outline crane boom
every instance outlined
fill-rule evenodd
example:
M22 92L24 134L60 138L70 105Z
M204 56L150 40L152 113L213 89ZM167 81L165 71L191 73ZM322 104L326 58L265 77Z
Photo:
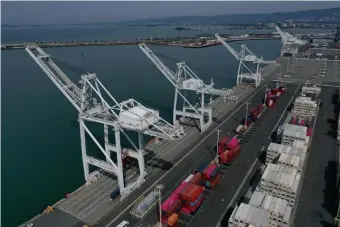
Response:
M230 46L226 41L225 43L225 40L217 34L215 34L215 36L218 40L219 41L228 49L237 60L240 60L240 56L238 52L237 54L237 51Z
M74 84L50 58L41 48L33 44L32 45L28 45L25 49L33 59L46 74L58 88L66 97L79 112L82 112L81 107L81 96L82 92L79 87Z
M152 50L147 47L144 43L142 43L138 45L140 48L145 54L156 66L170 82L171 83L176 87L178 83L176 76L176 74L171 70L155 55Z

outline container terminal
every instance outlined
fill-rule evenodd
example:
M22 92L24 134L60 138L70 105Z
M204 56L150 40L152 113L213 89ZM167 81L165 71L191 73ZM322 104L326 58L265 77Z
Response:
M246 202L244 196L257 201L259 196L272 201L285 200L292 209L288 226L305 219L303 215L311 215L310 199L307 195L299 197L300 187L304 190L308 174L313 174L311 168L305 168L305 163L317 162L319 155L313 155L308 159L309 152L316 149L313 139L317 133L319 123L317 111L322 111L331 106L328 102L334 90L334 80L338 80L339 73L338 62L321 59L306 59L301 57L306 49L306 44L296 40L287 33L279 32L282 38L282 57L276 61L266 61L257 57L243 45L239 54L226 43L221 42L239 62L239 69L243 67L246 73L239 70L237 74L237 85L230 89L216 89L213 82L209 85L204 84L194 72L183 62L177 64L178 70L174 74L144 43L139 47L175 88L174 117L172 124L159 117L161 113L145 106L133 99L119 102L108 92L95 73L89 73L81 77L82 89L72 83L45 52L36 45L30 44L25 48L28 53L79 112L79 117L81 132L84 173L87 183L23 225L32 224L36 226L116 226L124 222L128 226L158 226L158 222L165 226L226 226L230 224L236 226L245 220L239 218L238 211L249 221L251 217L243 209L254 210L268 216L268 222L273 221L273 215L268 207L268 203L259 203L251 209L254 204ZM290 168L289 172L298 172L290 157L282 152L270 165L260 158L265 153L269 154L268 150L272 141L292 147L297 129L286 129L290 117L305 129L308 121L308 133L298 132L301 138L310 138L307 154L298 166L300 177L295 195L288 198L288 192L277 192L270 194L273 190L263 177L273 173L273 168ZM84 121L89 121L104 124L105 146L97 145L105 156L106 161L86 155L85 132L96 142L96 140ZM310 98L310 102L318 102L307 93L318 89L317 100L321 99L325 104L321 109L311 110L303 105L296 107L297 100ZM139 140L137 147L131 139L133 150L120 147L120 133L129 139L125 131L137 132ZM201 103L194 106L184 94L195 91L201 98ZM115 130L115 144L108 142L108 125ZM155 139L144 146L143 135L150 135ZM90 173L88 168L89 163L101 169ZM262 175L255 184L252 176L259 171ZM313 117L300 117L306 108ZM113 106L104 99L104 92L111 99ZM178 110L178 98L184 104L182 110ZM254 71L247 66L249 62L256 65ZM206 95L210 95L210 101L207 105L204 99ZM117 155L117 163L114 162L111 152ZM278 129L282 131L281 135L273 136ZM275 198L280 194L286 193L284 198ZM96 99L91 96L90 90L97 95ZM248 189L251 182L255 189ZM159 199L161 206L160 211L157 204ZM293 110L286 111L293 104ZM336 152L330 148L327 153ZM261 226L254 222L250 222L255 226ZM267 66L261 69L262 63ZM313 186L307 185L311 191Z

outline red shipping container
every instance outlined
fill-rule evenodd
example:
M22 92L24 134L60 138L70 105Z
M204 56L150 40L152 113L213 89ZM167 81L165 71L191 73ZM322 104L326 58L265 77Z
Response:
M168 216L177 211L181 206L181 201L178 199L174 199L176 200L171 201L169 205L165 208L167 209L162 209L162 214Z
M220 154L220 164L227 164L228 162L228 155L225 151L224 153Z
M199 186L194 184L188 183L185 188L183 188L179 194L180 198L185 201L189 202L193 202L202 194L203 190L204 190L202 186Z
M313 128L312 130L312 128L308 128L307 132L307 136L311 137L312 135Z
M213 164L213 165L211 164L207 166L203 172L203 174L205 178L205 179L209 179L212 175L214 175L215 172L217 168L217 165Z
M233 159L233 152L229 150L225 151L227 152L228 159L228 163L230 163Z
M197 185L201 185L202 181L202 174L199 172L197 172L194 176L189 182L190 183Z
M237 148L236 147L233 151L232 149L233 157L233 158L237 158L239 156L240 152L240 147Z
M205 198L202 196L198 202L193 206L190 205L190 202L185 202L182 207L182 212L186 213L187 214L191 214L195 213L202 204L203 203Z
M219 174L218 174L209 180L211 190L212 188L213 190L220 181L222 176Z

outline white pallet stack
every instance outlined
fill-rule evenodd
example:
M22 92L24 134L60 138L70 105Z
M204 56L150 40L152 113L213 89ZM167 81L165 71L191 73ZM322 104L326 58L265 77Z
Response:
M270 212L270 226L273 226L288 227L290 218L291 217L292 207L289 206L287 201L283 199L273 196L264 194L265 193L255 191L252 196L250 201L249 204L255 207L262 208Z
M281 165L294 168L298 170L298 172L301 172L305 161L306 155L306 153L302 153L301 155L294 155L285 153L281 153L278 162L278 164Z
M274 159L278 158L281 153L290 153L291 148L292 147L287 145L281 144L279 144L271 142L268 148L267 147L266 159L266 163L272 163Z
M306 143L309 143L309 137L307 136L307 132L308 128L304 126L295 125L289 124L287 124L283 133L282 134L281 143L284 144L289 145L291 146L294 141L295 140L306 141Z
M302 89L302 93L317 94L317 95L321 92L321 88L316 86L308 86L310 87L306 86L303 86Z
M247 227L251 226L258 227L269 227L270 225L270 212L262 208L259 208L248 204L242 203L241 202L240 206L236 206L230 218L229 217L228 226L231 227Z
M281 165L274 164L268 163L260 182L260 190L265 193L282 199L287 200L289 205L292 206L294 205L297 191L301 176L297 169Z
M317 107L317 103L310 98L312 97L303 97L301 96L297 98L294 103L294 107L292 111L293 114L295 115L302 116L311 117L315 116Z

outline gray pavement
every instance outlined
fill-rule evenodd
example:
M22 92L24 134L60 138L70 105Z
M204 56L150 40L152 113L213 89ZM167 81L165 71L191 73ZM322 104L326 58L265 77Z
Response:
M294 224L295 227L305 226L312 227L328 227L333 226L333 217L337 211L336 196L336 138L332 133L332 124L334 124L336 129L336 116L334 112L334 106L332 103L332 96L335 91L335 88L327 87L322 87L322 91L320 97L324 104L319 110L314 132L311 148L310 148L306 171L303 179L301 191L297 204L297 209Z
M70 214L66 213L63 211L58 209L54 209L54 211L48 214L43 214L38 218L34 221L34 227L82 227L86 224L84 222Z
M211 134L200 143L185 160L169 171L166 177L162 178L159 183L166 185L163 193L167 195L195 168L203 161L210 161L215 153L211 149L216 143L216 134ZM253 149L253 144L242 150L242 154L231 167L216 190L216 197L219 198L221 194L231 198L234 195L239 183L237 182L243 180L245 174L249 168L243 166L250 166L254 158L261 148L257 149ZM254 132L254 138L258 136L268 141L268 137L279 116L283 113L292 95L296 91L297 85L291 84L286 94L282 96L277 106L272 110L268 110L270 121L265 120L263 123L266 127L259 126L261 131L266 131L265 134ZM148 226L156 223L157 216L154 208L141 220L140 220L129 215L127 211L107 226L115 226L123 220L128 220L132 226ZM224 135L234 130L244 115L244 108L241 108L228 118L228 120L221 126L218 128L222 129ZM215 216L211 220L210 224L216 224L224 212L228 199L225 199L225 204L220 204L218 211L208 215L210 221L210 216ZM263 97L262 93L252 98L250 102L254 104L258 105ZM195 218L183 216L180 220L187 223L191 221L196 224ZM214 202L209 202L211 197L214 200L215 191L209 197L205 204L211 204L215 207ZM197 213L197 217L202 216L202 219L206 219L205 215L200 213L201 211ZM259 139L253 139L254 143L258 145ZM211 212L205 208L206 205L201 208L207 212ZM224 187L228 185L227 189ZM215 209L211 209L210 210L215 211Z

